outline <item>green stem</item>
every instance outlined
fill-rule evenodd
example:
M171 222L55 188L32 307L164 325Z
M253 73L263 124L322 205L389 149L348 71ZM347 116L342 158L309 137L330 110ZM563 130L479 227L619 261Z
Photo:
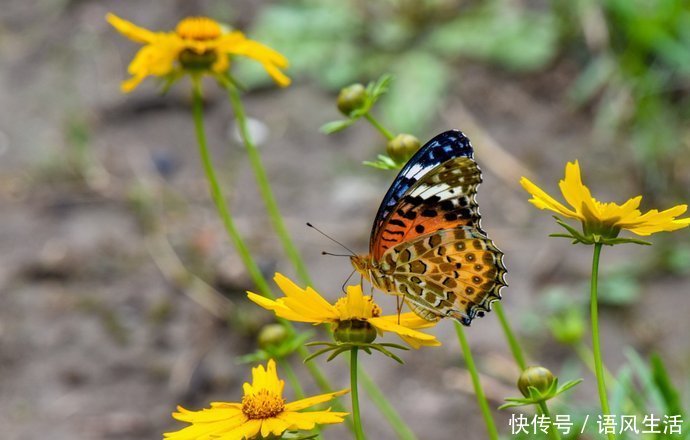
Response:
M524 371L527 367L523 351L513 331L509 324L504 312L502 304L499 302L494 302L494 310L497 315L506 338L510 347L513 356L521 371Z
M417 440L417 438L385 396L368 375L360 369L359 378L367 394L375 405L377 406L383 415L388 421L400 440Z
M193 114L196 132L202 164L211 190L211 195L228 234L233 242L251 278L262 294L267 297L273 299L274 297L266 280L257 265L235 226L215 173L206 140L203 122L203 106L202 95L199 81L194 79L193 96ZM307 367L320 389L324 392L333 392L332 387L318 366L308 362ZM308 350L302 346L297 350L302 359L309 355ZM284 320L280 320L291 333L295 333L294 325ZM339 404L335 403L334 407L339 409Z
M354 425L354 432L357 440L364 440L365 438L362 426L360 414L358 391L358 382L357 378L358 370L358 364L357 360L358 348L354 346L351 350L350 374L351 384L352 410L352 414Z
M394 139L394 135L389 131L381 124L368 112L364 114L364 116L386 139L390 141L390 140Z
M266 206L267 213L287 255L295 268L300 279L307 284L311 284L306 266L300 255L289 234L270 185L266 171L264 167L258 150L251 137L248 127L246 113L239 95L237 88L228 85L227 90L241 137L246 148L248 157L256 179L261 196Z
M241 135L257 180L260 191L266 205L269 216L288 256L291 260L300 278L307 284L312 284L306 266L291 239L288 233L274 197L257 148L251 139L247 125L246 115L237 89L230 83L223 82L227 91ZM378 396L382 398L373 400L384 416L403 439L411 440L416 439L405 423L398 415L375 384L363 371L362 374L363 386L370 396ZM333 390L328 381L318 366L309 361L306 366L316 383L323 392L329 392ZM296 352L304 359L309 355L309 351L302 345ZM262 293L269 298L273 298L272 292L261 289ZM291 332L295 332L294 326L285 321L284 323ZM382 127L380 128L392 138L391 134ZM334 408L339 409L339 404L335 403ZM255 280L257 287L261 285ZM406 431L407 435L399 434ZM245 263L249 271L249 266Z
M201 160L205 174L209 184L212 198L223 224L252 280L263 295L273 298L270 288L244 241L241 237L235 225L214 170L205 135L203 117L203 102L200 83L197 78L193 82L193 116Z
M477 369L473 360L470 348L464 333L462 325L456 322L455 324L457 336L462 349L466 365L471 377L476 396L486 425L489 439L494 440L498 440L498 432L485 395L482 388Z
M607 392L604 375L604 370L601 351L598 321L598 308L597 289L599 260L602 247L602 243L595 243L592 263L591 286L590 304L591 320L592 343L596 378L600 401L603 414L607 416L610 412L607 396ZM615 439L615 435L610 433L607 436L609 440Z
M287 254L301 279L308 284L312 284L306 266L291 239L279 210L257 148L251 139L247 124L247 118L237 88L230 83L224 82L235 116L252 167L269 216ZM404 422L397 414L388 401L384 397L375 401L378 407L394 429L405 439L410 440L416 438ZM307 367L321 389L327 391L332 389L321 371L314 363L308 362ZM362 372L363 386L369 395L384 396L371 379ZM394 136L372 118L368 119L391 140ZM300 347L297 352L303 359L310 355L306 348ZM290 330L295 328L289 325ZM407 435L400 434L405 431Z
M573 345L573 347L578 356L581 360L588 368L593 374L596 374L592 351L583 342L578 342ZM616 380L604 364L603 369L604 376L607 386L611 386Z
M546 418L549 422L549 433L550 437L554 440L561 440L560 434L556 428L551 417L546 401L541 401L537 404L542 413Z

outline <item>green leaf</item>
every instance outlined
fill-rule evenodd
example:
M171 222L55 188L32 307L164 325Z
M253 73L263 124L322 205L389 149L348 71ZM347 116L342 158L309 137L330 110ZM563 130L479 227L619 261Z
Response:
M519 401L519 399L504 399L507 400L515 400L514 402L506 403L502 405L496 409L501 410L509 408L523 406L532 404L531 402L527 402Z
M316 351L305 358L303 362L305 363L332 350L337 350L337 347L328 347Z
M577 385L583 381L583 379L579 378L581 379L567 381L567 382L562 385L560 389L558 389L557 393L560 394L572 388Z
M363 165L369 166L380 169L389 170L395 170L399 169L402 165L397 164L393 159L386 155L378 154L378 160L374 162L368 161L364 161Z
M393 80L393 75L385 73L372 85L370 92L371 97L374 103L384 94L388 92L390 85Z
M610 403L612 414L629 414L633 409L624 407L628 401L628 396L629 396L637 392L633 384L633 379L631 367L628 365L623 365L620 370L613 384L607 384L610 386L614 386L610 396ZM640 408L641 412L645 410L645 408Z
M333 121L326 123L320 127L320 131L325 134L330 134L341 131L350 126L357 120L355 119L348 119L342 120Z
M660 392L657 388L653 378L652 373L649 368L637 352L634 349L630 348L625 351L625 354L629 361L635 374L639 379L646 397L645 401L649 402L652 406L646 409L650 410L654 409L661 412L665 407L663 399Z
M645 241L637 239L625 238L615 238L613 239L604 239L603 238L602 243L608 245L613 245L630 243L635 244L650 246L652 245L652 243Z
M650 360L652 372L652 378L666 405L666 410L665 414L672 415L681 415L685 412L683 410L679 393L673 385L667 371L662 359L658 354L655 353L651 355Z

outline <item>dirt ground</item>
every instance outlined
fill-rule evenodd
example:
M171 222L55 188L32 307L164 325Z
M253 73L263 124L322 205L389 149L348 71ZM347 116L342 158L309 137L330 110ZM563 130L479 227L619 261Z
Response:
M196 409L214 400L238 400L250 367L238 364L237 357L252 351L257 330L272 317L246 302L244 291L251 287L213 209L199 163L184 80L163 97L150 81L128 97L118 91L134 46L114 33L102 18L109 9L152 27L173 23L192 7L179 1L166 10L162 2L31 1L6 0L0 20L0 292L0 426L5 440L151 439L180 426L169 415L177 403ZM602 199L620 200L637 192L618 153L592 142L590 116L571 107L565 93L574 68L561 61L536 77L524 78L470 62L457 70L458 81L435 124L423 138L449 128L461 128L473 139L485 182L478 191L484 227L506 254L509 286L502 302L534 361L558 371L574 355L544 334L532 335L523 330L542 300L543 287L563 283L569 296L584 297L591 250L545 237L557 230L549 215L532 208L514 176L524 170L554 192L566 160L579 159ZM393 175L359 165L381 151L380 139L364 123L333 137L319 133L318 126L338 117L333 95L304 80L285 90L259 90L244 96L249 115L261 123L261 153L287 224L306 260L318 291L334 298L351 269L348 260L321 256L321 250L338 251L331 243L304 226L308 220L357 250L365 250L375 210ZM484 438L484 429L449 321L432 330L444 343L440 349L404 353L405 366L376 355L362 360L365 367L420 439ZM661 351L676 378L685 376L690 364L687 277L645 277L640 300L625 309L604 308L602 319L606 360L613 371L624 362L623 347ZM207 132L237 223L264 271L295 275L268 223L242 148L235 138L231 110L213 83L208 83ZM468 333L494 408L505 397L514 396L515 369L496 317L490 314L474 323ZM397 438L365 395L365 424L370 438L382 440ZM636 248L605 250L606 263L646 258L651 250ZM346 364L337 360L323 366L335 385L346 388ZM594 378L582 368L585 381L576 398L595 402ZM308 391L317 392L298 359L293 362ZM326 439L350 438L342 426L328 429ZM500 431L507 432L508 412L496 412ZM226 323L208 310L231 312L234 319ZM225 300L205 299L210 291L221 292Z

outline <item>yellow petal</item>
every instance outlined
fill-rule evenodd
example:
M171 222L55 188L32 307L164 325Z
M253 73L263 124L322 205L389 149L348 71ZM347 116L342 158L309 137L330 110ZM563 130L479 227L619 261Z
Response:
M259 433L261 429L262 421L261 419L249 419L243 424L234 429L227 432L222 433L222 435L211 437L215 440L227 440L250 439L254 439ZM189 439L192 440L197 440L195 439Z
M235 55L242 55L260 62L264 68L277 84L283 87L288 86L291 81L280 69L285 69L288 65L288 60L283 55L271 48L258 42L244 38L241 34L232 33L224 36L219 45L219 51L223 51Z
M632 222L639 218L641 213L637 208L639 207L642 197L638 196L627 201L622 205L618 205L614 203L603 204L603 208L600 207L601 216L604 221L615 218L617 217L616 224L622 227L627 222Z
M528 201L540 209L548 209L569 218L582 219L582 217L577 213L569 209L554 199L544 191L529 180L528 178L522 177L520 183L527 192L531 194L533 198Z
M664 231L669 232L687 227L690 222L690 218L679 219L675 218L687 211L687 205L678 205L661 212L657 210L651 210L638 218L635 223L624 227L637 235L645 236Z
M263 419L261 429L261 434L263 438L268 438L272 434L276 436L279 436L285 432L289 427L289 423L286 421L276 417L271 417L273 418Z
M277 373L276 364L274 360L270 359L267 364L266 370L261 364L252 369L252 381L251 385L244 383L244 389L245 395L254 393L259 390L267 390L277 394L282 395L284 387L284 381L279 379Z
M324 298L311 288L301 289L289 279L280 273L276 273L274 280L286 296L284 304L290 308L297 312L303 312L314 318L319 317L322 322L331 322L338 317L335 307L327 301Z
M230 65L229 56L222 53L219 53L216 61L212 64L211 70L216 73L223 73L228 70Z
M380 319L384 319L396 324L398 323L403 326L408 328L415 329L419 329L432 327L436 325L440 321L431 321L424 319L420 317L416 314L412 312L408 312L406 313L402 313L399 315L391 315L381 316Z
M574 162L567 162L565 170L565 178L559 182L559 186L564 197L569 204L574 207L580 219L590 217L589 220L595 220L599 218L598 213L598 209L592 198L590 191L582 182L579 164L577 160Z
M172 440L195 440L201 438L209 438L215 434L229 432L243 425L247 420L246 416L241 412L232 415L228 415L223 412L218 412L208 409L197 412L185 410L178 406L178 410L185 412L185 417L192 417L192 420L183 420L193 424L178 431L165 433L163 434L165 439ZM205 420L205 417L210 417L217 418L217 420ZM172 416L179 420L181 419L175 416L181 413L174 413ZM205 413L211 413L210 415Z
M137 26L130 22L119 17L112 13L108 13L106 16L106 20L119 32L128 38L136 42L143 43L148 43L152 41L156 34L156 33L141 27Z
M347 299L346 300L346 309L343 314L341 311L340 320L353 319L366 319L371 317L371 305L370 301L365 301L361 286L359 285L351 285L346 288ZM369 308L367 311L367 305Z
M236 416L242 413L240 407L213 407L209 409L203 409L199 411L194 411L188 410L178 405L177 412L172 414L172 417L177 420L191 423L204 422L204 423L228 419Z
M334 392L306 398L302 399L292 402L286 404L285 409L287 411L297 411L325 402L329 401L336 397L343 395L349 392L348 388Z
M121 91L124 93L128 93L132 91L145 79L146 75L137 75L139 76L134 76L131 78L122 82L120 88L121 86Z
M287 58L275 50L261 43L245 38L239 39L235 36L232 41L227 37L219 43L219 50L224 50L231 54L242 55L260 61L270 63L280 68L287 68L289 64Z
M291 79L286 75L279 69L274 65L268 62L261 62L262 65L267 72L277 84L281 87L288 87L291 83Z
M276 316L282 318L298 322L304 322L316 324L325 322L319 318L315 318L311 316L305 316L294 311L284 304L284 297L276 301L268 299L260 295L248 291L248 298L258 305L268 310L275 312Z
M178 39L174 37L165 36L154 38L152 43L141 48L137 53L128 67L128 71L133 77L123 83L121 87L124 92L128 92L134 89L142 80L151 75L156 76L163 76L169 74L174 68L175 62L179 54L181 47Z
M368 319L368 322L378 329L384 332L390 332L398 334L406 342L416 350L422 346L438 346L442 344L432 335L407 328L380 317Z
M340 412L322 411L304 412L294 412L286 411L276 416L279 418L286 421L289 425L289 429L302 430L311 430L318 424L331 424L343 422L344 417L348 415L348 413Z

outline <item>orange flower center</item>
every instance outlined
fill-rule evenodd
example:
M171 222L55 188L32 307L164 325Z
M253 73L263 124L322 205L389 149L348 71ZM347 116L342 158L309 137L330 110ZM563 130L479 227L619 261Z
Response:
M279 394L265 389L262 389L253 394L245 395L242 400L242 412L250 419L265 419L274 417L284 411L286 402Z
M221 28L218 22L206 17L189 17L179 22L176 28L176 32L181 38L199 41L212 40L218 38L221 34Z
M353 311L350 305L348 297L339 298L334 305L338 311L341 319L360 319L365 320L374 317L379 317L381 314L381 309L373 300L372 296L365 296L364 298L365 304L363 310ZM360 312L362 316L359 316Z

